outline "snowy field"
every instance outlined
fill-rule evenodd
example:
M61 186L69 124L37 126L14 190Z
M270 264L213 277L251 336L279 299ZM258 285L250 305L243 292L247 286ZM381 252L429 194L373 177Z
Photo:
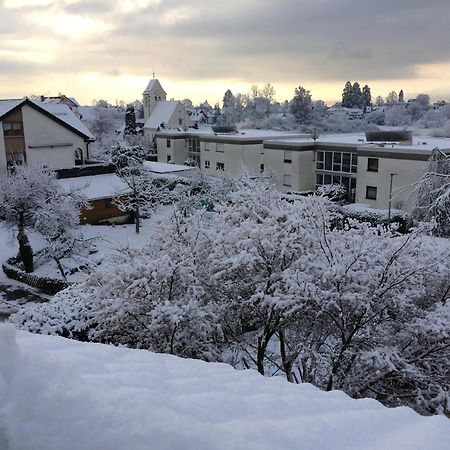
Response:
M61 338L17 332L9 325L0 325L0 448L11 450L164 450L265 449L340 450L362 449L379 450L447 449L450 441L449 420L441 416L423 417L407 408L387 409L374 400L352 400L340 391L323 392L308 384L293 385L280 378L265 378L253 371L236 371L228 365L181 359L172 356L95 344L82 343Z

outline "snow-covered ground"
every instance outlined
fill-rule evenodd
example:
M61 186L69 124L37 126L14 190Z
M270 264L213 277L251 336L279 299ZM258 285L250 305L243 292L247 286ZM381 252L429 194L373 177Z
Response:
M122 248L138 248L151 239L154 222L166 214L170 214L171 208L167 207L154 214L151 219L143 220L140 235L135 233L133 224L110 226L95 226L85 225L79 227L85 239L93 238L97 252L87 257L75 257L70 260L63 260L62 264L66 269L86 265L96 266L109 254ZM26 303L48 299L51 298L22 283L7 278L0 267L0 320L22 307L26 307ZM5 226L0 226L0 265L9 258L16 255L18 251L17 241L13 232ZM37 264L34 271L36 275L62 279L55 262L51 260L41 265ZM44 241L37 233L29 232L28 235L34 252L41 250L45 245ZM76 272L68 276L69 281L77 282L83 279L83 272Z
M104 450L170 449L183 450L244 449L249 450L304 449L325 450L378 449L382 450L447 449L450 441L449 420L441 416L423 417L407 408L388 409L373 400L353 400L340 391L323 392L308 384L293 385L280 378L265 378L253 371L236 371L228 365L181 359L173 356L70 340L15 331L11 325L0 325L0 448L11 450Z

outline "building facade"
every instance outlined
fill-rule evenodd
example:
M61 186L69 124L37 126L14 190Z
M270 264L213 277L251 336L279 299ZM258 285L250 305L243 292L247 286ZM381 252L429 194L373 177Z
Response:
M450 139L440 138L422 138L414 137L407 141L377 142L367 141L365 134L348 134L324 136L316 140L300 135L253 130L243 131L233 134L221 134L206 130L190 130L186 132L170 130L157 132L155 137L157 148L158 162L196 165L207 175L220 176L224 173L230 176L239 176L245 173L253 175L263 172L275 175L277 186L282 192L297 192L314 191L319 185L339 184L345 187L349 201L364 204L377 209L388 209L390 200L392 208L409 211L413 208L415 185L425 170L432 150L437 147L450 155Z
M78 164L82 164L90 157L89 146L95 139L74 114L66 105L50 105L43 107L27 99L19 100L0 100L0 172L5 172L10 165L24 163L42 165L55 169L72 167ZM56 109L53 113L51 108Z

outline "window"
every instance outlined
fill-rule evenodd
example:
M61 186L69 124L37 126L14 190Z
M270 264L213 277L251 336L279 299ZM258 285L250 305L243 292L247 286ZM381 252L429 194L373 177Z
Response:
M224 145L226 144L222 143L217 143L216 146L216 152L224 152Z
M166 141L166 146L167 148L171 148L171 141L172 140L168 139Z
M324 168L324 152L322 151L318 151L316 155L316 168L319 170L323 170Z
M284 163L292 163L292 151L284 151Z
M194 162L195 167L201 167L200 148L200 140L198 139L193 138L185 141L185 145L187 145L189 159Z
M74 153L75 161L75 165L82 165L83 163L83 154L81 148L76 148Z
M378 162L379 162L378 158L368 158L367 165L367 171L372 172L378 172Z
M289 186L289 188L292 184L292 176L290 175L285 174L283 177L283 186Z
M260 173L263 173L265 171L265 167L264 164L260 164Z
M205 159L204 164L205 169L210 169L210 161L206 160Z
M167 155L167 159L166 157L167 163L170 163L172 160L172 156L171 155Z
M357 155L352 153L344 152L322 151L317 151L316 156L316 170L324 170L332 172L357 173Z
M182 125L183 124L182 119L183 118L179 118L179 125Z
M366 199L376 200L377 198L377 187L371 186L366 186Z
M216 170L219 171L225 171L225 164L221 162L216 162Z
M4 122L3 125L4 136L23 136L23 127L21 122L13 122L15 123Z

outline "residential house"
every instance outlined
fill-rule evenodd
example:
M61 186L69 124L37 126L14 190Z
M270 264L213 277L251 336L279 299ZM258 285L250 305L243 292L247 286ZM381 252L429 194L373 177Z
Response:
M34 102L28 99L14 99L12 100L0 100L0 173L6 171L9 166L15 163L23 163L44 165L50 168L66 168L82 164L90 157L89 145L96 139L67 105L51 103L47 104Z

